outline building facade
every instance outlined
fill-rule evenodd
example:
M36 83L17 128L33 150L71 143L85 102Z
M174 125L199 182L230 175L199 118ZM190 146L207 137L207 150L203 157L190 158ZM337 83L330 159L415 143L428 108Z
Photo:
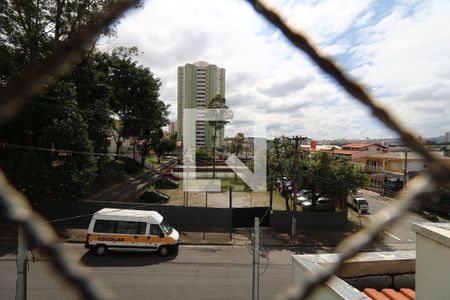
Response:
M389 152L391 153L377 154L370 155L366 157L366 170L369 176L370 184L368 188L381 194L386 196L393 197L398 190L402 187L405 180L404 176L406 175L406 180L408 181L418 174L427 170L428 166L426 160L418 154L413 152L408 152L407 155L403 152ZM450 164L450 159L446 157L440 152L435 152L436 157L443 163ZM388 189L394 189L386 186L387 184L396 187L393 192Z
M203 109L207 108L211 100L218 94L225 99L225 69L218 67L215 65L202 61L191 64L189 63L183 66L178 67L178 80L177 123L177 140L183 140L183 110L186 108ZM214 128L206 121L196 121L196 144L197 148L205 148L209 149L213 147ZM224 141L224 129L218 131L217 138L217 148L223 147Z

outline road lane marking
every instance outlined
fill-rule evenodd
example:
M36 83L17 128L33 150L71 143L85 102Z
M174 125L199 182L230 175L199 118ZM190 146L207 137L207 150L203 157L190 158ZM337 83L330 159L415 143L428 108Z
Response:
M401 239L394 235L386 231L384 231L384 233L398 240L399 241L401 241Z

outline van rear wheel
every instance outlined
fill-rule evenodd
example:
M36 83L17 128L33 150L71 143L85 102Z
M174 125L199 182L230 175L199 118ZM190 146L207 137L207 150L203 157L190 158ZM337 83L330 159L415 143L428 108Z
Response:
M97 246L96 246L95 250L95 254L98 256L102 256L106 254L107 248L105 245L99 245Z
M161 256L167 256L169 252L169 250L167 246L163 245L164 246L160 246L158 249L158 255Z

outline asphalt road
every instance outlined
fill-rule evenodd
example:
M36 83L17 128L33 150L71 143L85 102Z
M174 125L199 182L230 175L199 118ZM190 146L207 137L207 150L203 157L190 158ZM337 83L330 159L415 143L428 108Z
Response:
M64 244L67 251L73 252L75 262L86 265L82 268L88 269L94 277L100 280L115 294L117 299L251 299L252 274L251 257L249 249L245 247L217 246L181 246L177 255L161 258L152 253L112 253L103 257L98 257L88 252L79 244ZM261 260L260 299L273 299L276 294L287 286L291 279L291 257L294 252L280 249L270 249L264 251ZM79 299L74 288L63 283L60 276L54 275L49 269L50 263L45 257L29 264L28 283L28 299ZM15 260L15 255L5 248L0 248L0 299L13 299L15 294L16 267Z
M395 225L389 228L385 229L382 237L385 244L401 244L415 246L416 238L415 233L412 229L412 224L417 223L430 222L423 217L408 211L405 216L398 221ZM369 224L373 220L376 213L382 210L391 208L395 203L395 199L374 195L371 193L364 193L364 196L367 200L369 204L369 212L362 214L362 224Z
M151 182L155 172L149 171L145 172L147 173L142 174L131 180L100 192L85 199L91 201L111 201L112 198L115 201L134 201L138 196L138 192Z

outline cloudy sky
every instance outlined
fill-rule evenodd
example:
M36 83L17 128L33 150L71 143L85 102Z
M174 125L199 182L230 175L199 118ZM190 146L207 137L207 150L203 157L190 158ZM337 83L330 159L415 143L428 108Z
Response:
M253 11L250 5L243 1L226 0L200 1L151 0L145 2L144 7L129 13L120 21L117 37L102 42L102 47L125 46L137 46L141 52L137 59L143 65L150 68L162 82L161 99L171 104L170 120L176 120L177 66L202 60L226 68L226 97L229 108L244 111L254 109L265 109L266 113L252 114L250 118L257 123L267 122L268 137L297 134L318 139L395 137L396 135L372 117L367 109L350 98L327 76L320 71L301 53L294 49L282 35ZM307 34L324 53L332 57L355 78L364 84L381 103L390 109L406 126L427 137L439 136L450 129L450 1L387 1L354 0L297 1L270 1L293 27ZM239 130L251 136L252 123L234 120L227 129L226 134L233 135Z

